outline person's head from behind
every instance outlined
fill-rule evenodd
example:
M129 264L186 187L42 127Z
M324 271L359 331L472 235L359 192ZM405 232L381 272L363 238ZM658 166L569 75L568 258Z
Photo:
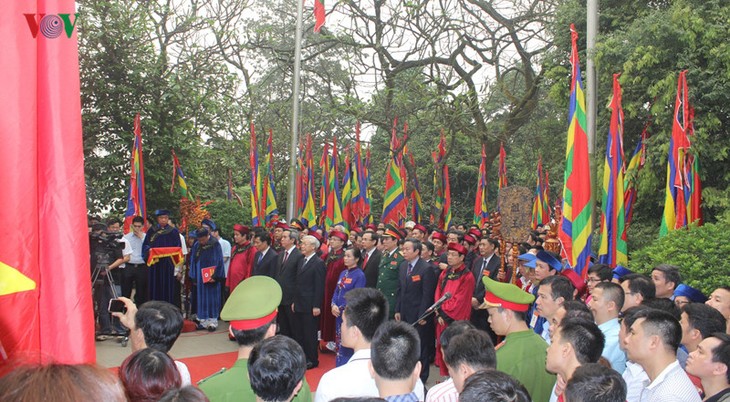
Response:
M565 402L626 402L627 390L626 384L621 375L614 370L597 363L590 363L582 365L576 369L572 377L567 383L564 393Z
M718 332L711 335L702 340L696 350L690 353L687 361L686 372L700 378L704 384L709 382L719 385L718 389L724 389L730 387L730 336L722 332ZM709 397L713 395L705 395Z
M714 333L719 332L724 332L726 328L726 320L719 311L705 304L699 303L690 303L684 305L682 308L680 323L682 328L682 344L687 348L688 352L694 351L702 340Z
M377 329L387 320L388 314L388 305L387 300L383 294L379 290L372 288L357 288L345 293L346 306L342 318L341 333L342 345L352 348L369 344L373 338Z
M200 389L190 385L184 387L172 389L167 392L160 398L158 402L209 402L209 400L205 394Z
M565 379L570 376L571 371L577 366L589 363L596 363L600 359L605 343L605 336L594 322L575 318L563 320L556 332L552 334L552 341L547 350L546 369L551 372L563 375Z
M156 401L171 388L179 388L181 384L181 377L173 360L164 352L150 348L146 348L138 351L129 356L121 365L119 369L119 376L129 401Z
M122 384L109 370L91 365L79 365L49 364L47 365L26 365L16 368L6 375L0 378L0 400L7 402L41 402L54 400L75 401L98 401L121 402L127 401Z
M641 306L647 307L653 309L660 310L668 313L674 317L678 322L681 318L681 311L679 307L671 300L666 298L653 298L651 299L646 299L642 301Z
M470 321L463 320L459 320L453 322L447 326L441 334L440 341L441 347L444 352L447 349L451 339L456 336L465 332L471 329L477 329Z
M640 364L650 362L655 359L663 359L672 356L676 356L676 352L681 340L682 332L680 324L673 316L666 312L650 308L639 311L635 316L635 319L629 330L625 340L626 351L628 359Z
M455 389L460 392L463 388L465 380L476 371L496 368L496 352L493 344L490 338L486 332L474 329L471 329L455 336L449 341L448 346L444 351L444 360L447 366L449 374L454 381Z
M531 402L531 398L528 392L523 385L519 383L516 379L505 373L490 369L478 371L467 378L464 384L463 389L459 394L459 402L481 402L485 401L496 402Z
M306 368L306 358L300 345L288 337L279 335L267 339L261 342L254 347L248 360L248 369L251 387L258 400L270 402L290 401L301 389Z
M390 389L396 388L401 391L392 395L411 393L420 374L421 365L419 361L420 351L420 340L417 332L412 326L400 321L387 321L377 329L372 340L371 349L370 371L380 391L386 383L393 385ZM381 397L391 396L385 395L381 392Z
M641 304L643 300L651 299L655 297L656 293L654 282L647 276L640 274L628 274L622 278L620 284L624 292L625 300L622 310L623 311Z
M166 353L170 350L182 331L183 325L183 317L181 309L167 302L161 301L150 301L143 304L140 307L135 316L135 323L136 331L140 331L143 337L146 346Z

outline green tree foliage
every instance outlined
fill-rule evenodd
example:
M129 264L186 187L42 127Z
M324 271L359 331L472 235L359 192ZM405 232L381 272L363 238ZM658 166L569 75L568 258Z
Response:
M730 251L730 234L727 230L728 220L706 224L700 227L693 226L686 230L676 230L633 253L629 268L634 271L644 273L650 273L653 268L660 264L671 264L680 267L683 282L699 289L708 296L716 287L727 285L727 279L730 275L730 267L727 263L727 256Z

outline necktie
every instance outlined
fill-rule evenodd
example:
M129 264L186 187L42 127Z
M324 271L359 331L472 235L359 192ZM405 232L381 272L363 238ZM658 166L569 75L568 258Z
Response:
M481 268L481 272L479 272L483 275L485 268L486 270L487 260L485 259L483 259L482 267Z
M286 251L283 258L283 264L285 264L288 258L289 253L290 252Z
M260 264L262 260L264 255L262 254L264 253L260 254L260 255L258 259L258 263Z
M368 260L369 255L370 254L366 253L364 258L363 260L363 264L362 265L364 269L366 265Z
M413 268L413 263L409 263L408 266L407 274L410 275L411 275Z

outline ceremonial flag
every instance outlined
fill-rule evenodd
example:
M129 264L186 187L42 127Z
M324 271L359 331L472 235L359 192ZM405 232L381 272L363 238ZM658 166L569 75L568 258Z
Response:
M363 163L360 139L360 124L359 120L356 124L356 135L355 158L353 162L353 174L352 197L352 212L358 225L362 225L365 223L367 214L366 195L367 182L365 168Z
M660 237L671 231L686 226L688 222L687 206L689 201L688 196L692 193L691 184L689 178L694 160L689 153L690 142L688 137L690 114L690 108L688 100L688 90L685 70L679 74L673 125L668 157L664 212L660 229Z
M363 223L367 224L373 222L373 219L371 211L371 204L370 179L370 167L371 157L370 148L368 148L363 166L363 177L364 187L360 190L365 197L365 205L364 218Z
M322 173L321 183L320 190L320 225L324 226L326 214L327 214L327 205L329 186L329 144L325 141L323 148L323 153L319 165L321 167Z
M174 149L171 149L173 160L173 171L172 182L170 192L172 194L174 190L176 177L177 179L181 195L182 198L186 198L190 200L193 200L192 192L189 189L187 185L185 176L183 172L182 168Z
M251 171L251 181L250 179L251 198L252 226L262 226L265 220L264 213L261 207L261 200L262 196L261 185L258 156L257 144L254 124L250 123L250 154L249 159Z
M352 168L349 153L350 152L346 151L345 162L345 167L341 195L343 221L345 228L349 231L351 227L355 227L356 225L352 211L351 198L352 200Z
M402 180L401 166L399 159L401 153L397 151L400 145L396 135L397 125L397 117L393 124L390 146L390 158L386 174L383 214L381 218L381 223L399 225L405 219L406 213L406 207L404 190Z
M315 33L319 32L322 26L324 26L326 13L325 11L324 0L314 0L314 14L315 20L314 31Z
M337 170L338 159L337 150L337 137L333 137L332 155L328 157L328 164L327 166L328 172L327 210L325 216L325 227L327 231L330 231L333 227L344 223L342 214L339 184L337 178L338 177Z
M276 192L273 174L274 167L273 150L272 146L273 140L273 130L270 129L267 144L268 151L266 159L267 173L265 177L263 191L263 200L262 205L265 214L266 226L270 226L279 220L279 214L276 199Z
M640 139L629 162L626 167L624 177L624 197L625 221L625 226L627 231L633 216L633 207L636 199L637 193L636 185L639 172L645 163L646 153L646 139L648 135L648 128L651 121L649 120L645 125L642 131Z
M307 138L305 158L306 172L306 179L305 189L306 195L304 201L304 206L302 212L301 217L307 220L309 227L315 226L317 223L316 206L315 208L314 191L313 161L312 152L312 139L310 133Z
M486 155L486 145L482 144L481 160L479 168L479 175L474 207L474 212L473 223L481 228L489 221L489 215L487 209L487 178Z
M4 11L8 17L0 26L0 36L4 41L0 65L0 86L4 92L0 99L0 126L3 132L0 153L0 219L9 231L0 244L0 327L0 362L11 358L17 363L87 364L95 362L94 323L91 290L80 98L77 36L74 31L78 18L73 0L53 1L15 1L3 3Z
M566 159L563 194L563 216L559 232L559 238L562 243L564 256L576 273L585 278L590 260L592 229L591 202L591 185L586 127L585 100L582 84L577 46L578 35L572 23L570 28L572 44L571 59L572 69L571 92L568 117L569 125L567 136Z
M436 194L434 208L436 219L433 218L434 214L432 212L432 224L435 221L436 226L442 230L448 230L452 218L451 207L451 199L448 166L445 162L446 148L445 136L442 129L439 143L438 144L437 151L432 153L435 168L434 175L434 186L436 190Z
M548 190L547 189L547 172L543 173L543 169L541 157L539 157L538 161L537 170L536 191L533 204L531 225L533 229L536 229L538 225L547 223L550 219L549 214L549 203L547 199Z
M134 133L135 137L131 154L130 183L130 187L127 206L124 223L124 233L129 233L131 227L132 221L135 216L142 216L145 220L144 230L147 230L147 218L143 161L141 128L140 115L138 112L134 119Z
M506 152L504 148L503 143L500 144L499 161L499 173L498 171L499 189L507 187L507 177L506 156Z
M409 160L413 173L413 188L411 191L411 214L413 221L417 223L421 223L422 217L422 201L420 193L420 187L418 179L416 173L416 166L414 158L412 152L406 147L403 148L407 153Z
M687 179L688 185L686 189L687 195L687 223L698 222L699 227L703 224L703 220L701 208L701 195L702 189L701 180L699 174L700 169L698 157L692 153L688 153L686 168L689 172ZM694 137L694 108L690 107L690 115L688 129L688 134L690 138Z
M613 94L610 106L612 110L605 157L603 180L601 239L599 251L599 262L613 268L619 265L626 266L628 262L627 242L625 222L623 161L624 157L623 148L623 126L622 91L618 80L619 74L613 74Z
M295 207L295 212L294 216L300 217L304 208L304 201L306 197L306 182L305 184L306 176L305 177L306 169L304 162L304 146L306 139L300 140L297 152L297 165L295 181L295 192L296 196Z

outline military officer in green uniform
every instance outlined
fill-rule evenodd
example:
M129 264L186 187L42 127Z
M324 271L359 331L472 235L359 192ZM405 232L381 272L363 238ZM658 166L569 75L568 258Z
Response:
M235 364L228 370L224 369L202 380L198 384L200 389L204 392L211 402L232 401L255 402L256 398L250 384L248 372L248 358L254 346L263 340L275 335L277 310L282 298L282 291L278 283L272 278L265 276L253 276L240 283L230 295L220 314L222 320L230 321L229 331L239 344L238 358ZM308 384L304 378L302 389L292 401L307 402L312 402L312 395Z
M399 241L402 239L400 231L392 225L387 225L384 233L381 237L381 241L384 247L379 267L377 287L385 296L389 305L389 318L394 319L395 312L396 296L399 284L399 265L405 260L399 251Z
M486 308L489 313L488 321L492 329L497 335L505 337L503 341L496 346L497 370L513 376L525 386L534 401L548 401L553 386L556 380L556 376L546 371L545 364L548 345L542 338L527 326L525 315L530 305L536 297L511 284L498 282L485 275L482 280L485 285L485 291L484 304L479 308Z

